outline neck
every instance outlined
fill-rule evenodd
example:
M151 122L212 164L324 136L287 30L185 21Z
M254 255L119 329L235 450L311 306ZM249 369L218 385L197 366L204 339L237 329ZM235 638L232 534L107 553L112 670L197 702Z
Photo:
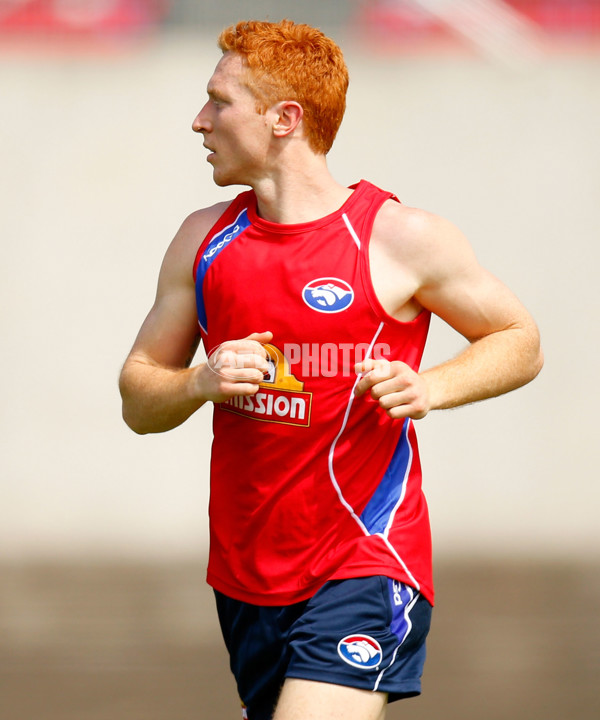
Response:
M274 172L252 185L256 194L259 215L267 221L285 224L294 224L313 221L329 214L341 207L351 194L350 190L336 182L329 172L324 156L311 154L293 163L281 163Z

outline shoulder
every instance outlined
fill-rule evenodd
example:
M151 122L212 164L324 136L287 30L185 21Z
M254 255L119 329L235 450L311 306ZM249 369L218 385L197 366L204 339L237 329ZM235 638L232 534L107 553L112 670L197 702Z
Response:
M383 203L376 216L373 229L374 238L379 242L388 243L393 245L401 243L408 247L420 247L424 243L428 244L449 243L460 241L465 238L458 228L448 220L429 211L404 205L391 199Z
M196 251L211 229L232 203L234 201L224 201L216 204L212 206L197 210L186 217L180 227L174 239L172 244L185 245L187 244L196 245Z
M405 269L409 269L417 275L421 284L445 269L456 269L456 265L475 260L472 251L463 233L450 221L440 216L425 210L404 205L394 200L388 200L382 205L375 219L371 241L373 251L384 255L392 262L401 264Z
M195 211L185 218L168 248L163 261L162 272L180 272L189 273L194 262L199 248L211 229L231 204L232 201L226 201Z

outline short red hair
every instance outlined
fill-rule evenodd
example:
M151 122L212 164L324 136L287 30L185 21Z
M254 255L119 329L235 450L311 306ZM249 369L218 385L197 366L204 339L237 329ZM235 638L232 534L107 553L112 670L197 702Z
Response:
M296 24L288 19L277 23L257 21L244 21L225 29L219 36L218 45L224 53L229 51L240 54L245 60L252 76L249 86L259 103L258 112L264 112L271 105L282 100L292 100L298 102L304 110L303 121L305 133L311 148L319 154L326 154L331 148L345 112L348 81L348 71L341 51L337 44L317 29L304 24Z

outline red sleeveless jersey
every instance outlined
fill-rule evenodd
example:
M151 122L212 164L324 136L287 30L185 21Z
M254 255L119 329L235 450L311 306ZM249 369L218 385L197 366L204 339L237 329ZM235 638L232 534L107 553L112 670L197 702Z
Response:
M375 214L391 195L362 180L340 210L313 222L290 225L272 223L259 218L254 191L243 192L230 205L200 246L194 266L199 323L207 355L223 342L270 329L274 336L267 348L271 370L255 396L235 398L214 407L211 465L209 584L229 597L260 605L283 605L306 599L328 580L380 574L408 583L433 602L429 517L421 486L421 470L413 422L390 419L370 396L354 397L355 363L369 357L403 361L418 370L431 316L424 310L411 322L402 323L389 316L378 302L369 274L368 247Z

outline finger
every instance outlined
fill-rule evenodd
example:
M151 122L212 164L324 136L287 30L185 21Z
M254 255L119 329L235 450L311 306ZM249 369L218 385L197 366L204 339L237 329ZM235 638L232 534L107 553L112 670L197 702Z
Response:
M400 377L393 377L388 379L374 383L370 388L370 393L374 400L380 400L387 396L401 396L402 400L405 402L409 400L409 394L404 392L410 387Z
M269 331L253 333L242 339L233 341L228 341L222 344L220 351L224 349L233 350L241 354L258 354L263 360L267 360L269 356L264 344L270 342L273 338L273 334ZM268 367L261 366L264 372L268 371Z
M244 339L242 340L226 341L216 349L216 353L220 354L227 353L233 353L242 355L255 354L265 357L267 354L262 344L250 339Z
M427 414L427 410L416 406L411 403L392 407L392 408L386 410L386 414L393 419L398 419L409 418L416 420L424 418Z
M409 405L401 405L399 406L395 406L386 410L386 415L392 419L397 420L404 419L408 417L414 417L411 413Z
M428 414L429 410L428 402L426 396L415 392L415 388L408 388L402 392L390 393L383 396L378 401L381 408L385 410L389 417L396 419L408 417L412 419L422 419Z
M361 396L372 388L378 381L376 377L370 374L370 371L362 375L362 376L358 381L355 387L355 396Z
M258 367L264 370L268 368L267 356L261 352L262 345L257 347L225 348L211 356L216 367L218 365L223 367L242 368Z
M376 365L376 361L371 359L367 359L363 361L355 364L355 372L358 374L364 374L368 372L373 369Z
M235 381L230 384L224 384L223 389L224 394L228 397L254 395L260 390L259 382L250 382L252 381L243 382Z
M377 384L388 379L392 376L392 369L390 361L373 361L369 360L356 364L355 368L358 373L362 375L355 388L355 395L360 396Z
M379 387L373 389L371 393L378 402L381 407L386 410L390 410L397 407L397 408L409 406L414 401L414 395L408 391L405 392L401 391L394 392L390 391L374 396L374 391L378 391Z
M254 368L245 368L223 367L225 368L216 369L210 368L227 382L240 384L247 383L252 383L257 385L264 381L264 374L260 369Z
M270 368L266 359L259 355L243 354L237 353L230 351L226 351L216 356L211 356L208 363L211 370L218 375L232 381L237 380L242 382L248 379L254 382L262 382L266 373L268 373Z
M261 332L257 332L253 333L243 339L255 341L261 344L268 343L272 341L273 337L273 333L269 331L265 331Z

